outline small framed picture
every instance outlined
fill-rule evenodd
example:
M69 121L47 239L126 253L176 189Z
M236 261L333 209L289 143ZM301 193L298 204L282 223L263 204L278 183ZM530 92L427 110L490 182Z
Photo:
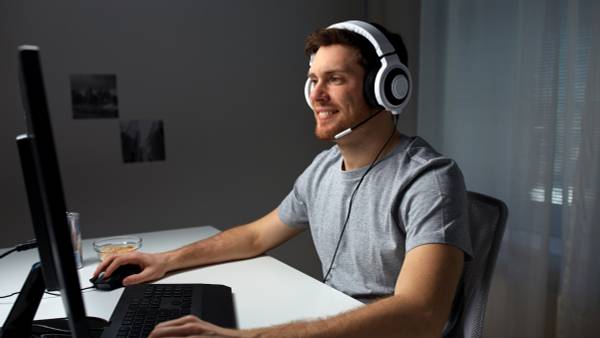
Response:
M74 119L97 119L118 118L118 101L117 92L116 75L112 74L74 74L70 76L72 106Z
M165 149L164 128L162 120L130 120L120 122L120 129L122 149L122 154L124 163L155 161L165 161Z

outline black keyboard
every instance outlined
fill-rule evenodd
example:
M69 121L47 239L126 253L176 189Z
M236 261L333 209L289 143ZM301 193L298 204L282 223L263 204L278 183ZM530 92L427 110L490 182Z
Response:
M205 320L220 326L232 328L236 327L231 288L222 285L200 284L143 284L126 287L111 317L109 326L104 330L102 337L135 338L148 336L156 324L165 321L175 319L190 314L195 315Z

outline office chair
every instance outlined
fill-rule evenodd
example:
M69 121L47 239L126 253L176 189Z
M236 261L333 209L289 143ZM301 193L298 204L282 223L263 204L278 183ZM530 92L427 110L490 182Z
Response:
M508 215L508 209L504 202L492 197L473 192L468 192L468 208L473 255L473 259L465 262L463 282L457 291L454 306L459 309L459 315L449 321L454 324L447 325L443 335L446 338L480 338L482 335L486 304L491 281L500 246L505 228Z

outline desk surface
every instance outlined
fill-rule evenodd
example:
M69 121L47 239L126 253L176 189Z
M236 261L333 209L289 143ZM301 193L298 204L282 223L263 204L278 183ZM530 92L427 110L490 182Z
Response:
M197 283L222 284L232 287L237 319L239 328L249 328L279 324L291 321L329 316L360 306L360 302L269 256L262 256L256 258L191 269L171 274L155 283ZM216 234L218 230L212 227L204 226L138 234L143 239L142 252L158 252L173 249L197 240ZM13 253L0 261L1 276L0 281L0 295L6 295L20 290L32 264L38 260L37 250ZM108 292L104 292L91 289L82 291L87 315L108 319L112 312L123 290L122 288ZM89 279L99 261L92 247L93 239L83 240L84 267L79 270L81 288L91 286ZM61 298L45 294L36 315L36 319L56 318L65 316ZM0 326L5 319L17 295L4 299L0 299Z

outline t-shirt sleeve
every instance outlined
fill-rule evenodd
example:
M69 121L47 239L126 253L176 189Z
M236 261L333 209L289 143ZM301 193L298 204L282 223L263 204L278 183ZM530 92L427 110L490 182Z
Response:
M467 195L462 174L457 164L449 159L441 158L439 159L431 160L410 185L403 196L399 210L400 216L405 226L406 234L406 252L420 245L437 243L452 245L464 251L466 259L471 259L472 252L467 209Z
M280 204L278 208L278 214L281 220L290 227L299 228L309 228L309 212L311 195L317 188L317 184L315 178L315 173L319 171L318 167L322 164L323 159L329 154L331 149L322 152L315 157L312 162L297 179L294 184L293 188Z
M314 169L313 168L319 156L317 157L310 166L306 168L302 174L295 181L293 188L280 204L278 209L278 213L281 220L290 227L299 228L306 228L309 226L308 207L308 197L310 188L309 186Z
M298 228L307 228L309 224L308 219L308 213L305 198L300 191L301 190L299 186L302 176L295 183L293 188L280 204L278 210L279 216L282 222L291 227Z

